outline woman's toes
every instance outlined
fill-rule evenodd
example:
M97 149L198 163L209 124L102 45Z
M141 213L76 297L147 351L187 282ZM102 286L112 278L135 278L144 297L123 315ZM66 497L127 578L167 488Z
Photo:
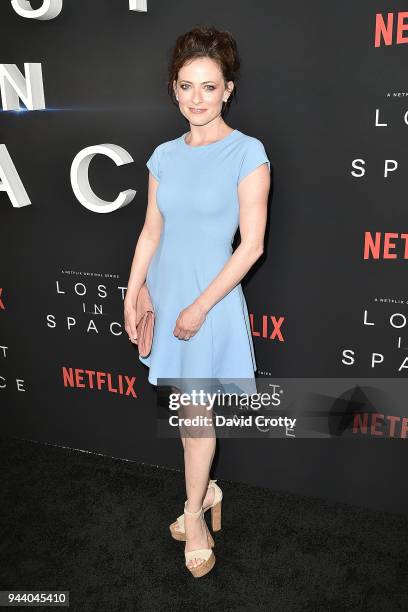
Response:
M189 566L191 569L195 567L200 564L201 561L198 559L194 557L194 558L190 560L189 565Z

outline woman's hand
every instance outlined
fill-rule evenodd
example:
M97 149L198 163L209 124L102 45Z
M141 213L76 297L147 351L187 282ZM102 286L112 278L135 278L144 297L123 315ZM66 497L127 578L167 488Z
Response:
M206 319L207 312L202 307L195 303L194 303L181 311L176 321L175 327L172 334L182 340L188 340L196 334Z
M124 311L125 329L129 337L129 339L132 343L137 344L136 316L136 307L131 303L127 303L125 299L124 306Z

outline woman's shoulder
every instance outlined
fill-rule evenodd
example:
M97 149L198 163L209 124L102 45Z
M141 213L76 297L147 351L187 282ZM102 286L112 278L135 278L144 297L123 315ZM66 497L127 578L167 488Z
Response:
M159 154L163 153L170 152L178 145L181 137L179 135L179 137L166 141L163 142L157 145L154 150Z
M146 165L158 181L161 179L162 172L166 166L166 161L175 153L175 149L180 138L176 138L171 140L163 142L155 146L149 158L146 163Z
M266 162L270 171L270 161L268 157L263 143L261 139L257 137L242 133L240 140L241 144L239 182L254 169Z
M251 147L255 147L261 145L263 146L263 140L255 136L250 135L240 131L241 130L236 130L239 132L240 138L240 142L245 146L251 148Z
M241 157L245 157L254 158L263 157L267 158L266 151L264 144L261 138L240 132L238 141L240 149Z

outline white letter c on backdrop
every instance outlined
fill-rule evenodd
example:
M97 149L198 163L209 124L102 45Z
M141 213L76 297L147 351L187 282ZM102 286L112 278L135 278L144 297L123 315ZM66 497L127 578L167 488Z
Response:
M72 162L70 175L72 188L77 199L84 207L94 212L101 213L108 213L116 210L126 205L133 200L136 191L131 189L120 192L117 198L112 202L101 199L93 192L90 186L88 172L90 163L96 154L101 154L107 156L114 161L117 167L134 161L126 150L114 144L105 143L105 144L91 146L84 149L77 154Z

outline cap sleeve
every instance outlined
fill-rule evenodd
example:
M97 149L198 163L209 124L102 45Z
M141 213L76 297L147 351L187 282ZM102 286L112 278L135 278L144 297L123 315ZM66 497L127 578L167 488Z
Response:
M159 181L161 176L160 171L160 157L159 146L154 149L154 150L149 159L147 160L146 165L155 178Z
M248 141L243 159L241 165L238 178L238 184L248 175L260 165L266 162L270 172L270 163L265 151L264 145L258 138L250 137Z

